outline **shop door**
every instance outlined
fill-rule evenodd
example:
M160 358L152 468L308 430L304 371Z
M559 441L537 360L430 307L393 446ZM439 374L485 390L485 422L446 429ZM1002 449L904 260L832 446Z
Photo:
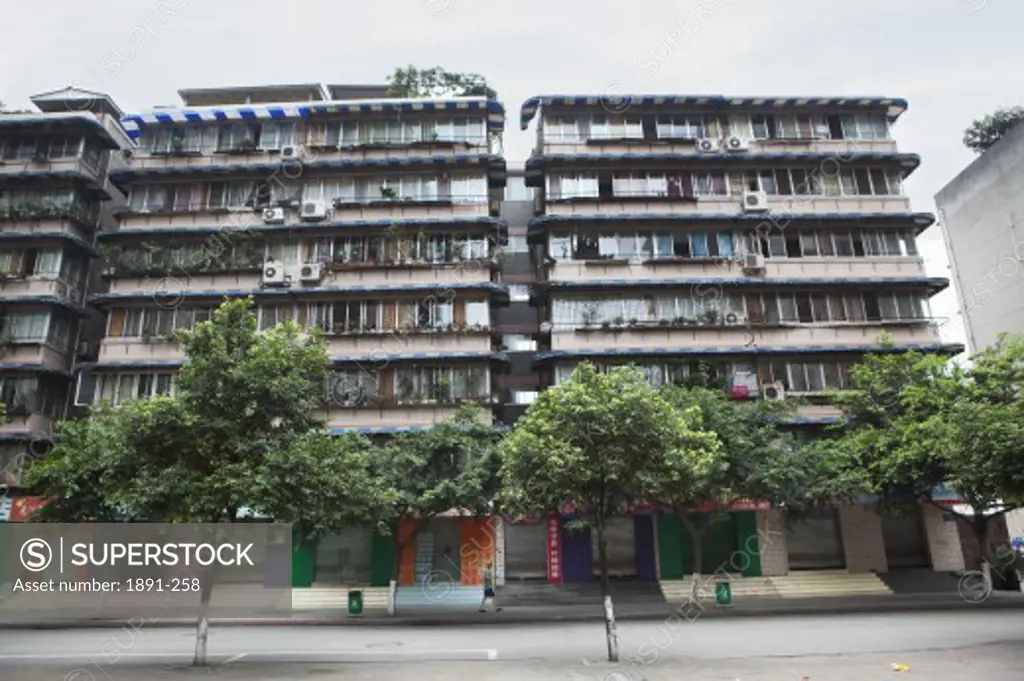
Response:
M795 523L787 530L787 546L790 570L842 569L846 566L845 557L839 522L838 511L833 509L810 516Z
M605 527L606 549L608 564L608 573L610 577L636 577L635 543L634 522L632 517L626 518L614 518L608 519ZM597 532L592 530L592 553L594 564L594 576L598 578L600 574L599 553L597 543Z
M929 551L919 510L899 515L882 515L882 529L887 561L889 569L931 567Z
M566 527L566 523L572 518L563 518L561 529L562 555L562 565L563 581L568 582L589 582L593 580L594 563L592 549L591 529L587 527L570 532Z
M522 579L547 579L547 522L507 524L504 529L505 541L505 580Z

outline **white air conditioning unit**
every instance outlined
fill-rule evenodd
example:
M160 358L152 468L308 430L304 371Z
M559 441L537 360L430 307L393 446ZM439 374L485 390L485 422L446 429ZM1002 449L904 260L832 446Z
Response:
M301 158L303 151L302 145L286 145L281 147L280 156L281 160L297 160Z
M743 257L743 269L746 271L763 271L765 268L765 259L763 255L759 253L745 253Z
M743 198L743 212L767 212L769 209L767 194L762 191L749 191L744 193Z
M734 326L739 325L743 325L747 323L746 317L744 315L733 312L730 312L725 315L724 319L726 324Z
M725 139L725 149L729 152L734 152L749 151L749 142L744 138L737 136L730 136Z
M317 282L321 281L323 274L322 263L305 263L300 266L299 271L299 278L301 282Z
M782 382L766 383L762 388L762 395L765 400L781 400L785 399L785 388Z
M267 208L263 210L263 220L265 224L283 224L285 221L285 212L283 208L279 207Z
M272 261L264 263L261 280L261 286L268 287L281 287L286 286L289 281L283 263Z
M320 201L307 201L302 203L300 214L301 219L307 221L318 221L327 219L327 208L324 202Z
M696 146L697 150L701 153L715 153L719 151L719 142L716 140L705 138L697 139Z

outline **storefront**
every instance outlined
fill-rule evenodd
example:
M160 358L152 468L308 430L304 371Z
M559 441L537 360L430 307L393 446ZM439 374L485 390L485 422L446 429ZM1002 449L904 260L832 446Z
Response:
M840 526L838 509L828 509L803 517L788 527L786 536L789 570L812 570L841 569L846 567L846 561Z
M883 514L881 518L883 538L888 569L913 568L931 567L930 551L925 533L920 509L916 508L901 514Z
M505 522L504 529L505 580L541 580L547 578L548 561L547 552L547 524L539 514L536 518L515 522Z

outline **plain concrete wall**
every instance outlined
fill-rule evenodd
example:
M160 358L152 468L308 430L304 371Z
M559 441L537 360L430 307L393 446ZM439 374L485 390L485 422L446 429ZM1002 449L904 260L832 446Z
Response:
M942 189L935 198L948 248L960 299L959 304L965 315L970 351L975 352L994 343L1000 332L1024 332L1024 194L1024 125L1020 125L982 155Z
M865 573L869 572L882 573L888 572L888 566L883 535L881 518L874 508L867 506L844 506L839 508L839 517L847 568L850 573Z

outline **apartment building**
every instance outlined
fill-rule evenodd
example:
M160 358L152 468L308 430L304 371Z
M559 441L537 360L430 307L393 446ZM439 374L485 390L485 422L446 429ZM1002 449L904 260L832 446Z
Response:
M811 433L840 415L824 398L826 391L846 388L850 366L867 351L918 349L958 353L962 348L943 346L929 310L928 298L948 285L946 280L927 277L915 244L917 235L935 221L932 215L912 211L902 181L919 166L919 156L900 152L890 132L908 104L889 98L777 98L634 96L614 101L598 96L543 96L524 102L520 123L525 131L536 118L536 147L526 166L527 182L536 188L535 214L528 231L530 242L544 253L533 298L545 322L536 361L546 384L558 384L584 359L603 367L621 364L639 365L654 384L677 381L699 370L717 374L733 399L803 397L793 428ZM750 574L845 567L852 570L932 563L922 519L854 521L863 508L840 509L787 530L781 560L767 546ZM677 519L619 518L611 548L613 572L626 576L658 573L663 578L682 575L690 548L681 544ZM753 543L776 511L755 504L735 510L731 524L708 535L703 551L709 572L740 547ZM591 539L565 533L561 534L564 579L592 580ZM506 559L543 573L545 541L538 537L528 554ZM865 562L852 554L865 544L886 546L889 552ZM516 532L542 537L550 527Z
M462 403L498 404L494 376L506 362L492 321L494 307L508 300L495 259L506 232L498 213L505 172L504 159L491 153L491 139L505 125L502 105L482 97L408 100L387 97L386 86L300 85L181 90L182 106L125 116L125 125L137 145L127 166L111 174L127 195L127 205L117 214L118 230L101 235L105 288L91 299L106 312L106 326L98 357L75 397L78 404L174 392L174 375L185 358L169 334L208 318L224 298L253 296L261 330L289 320L325 330L333 374L325 387L324 414L332 431L383 434L425 427L451 416Z
M122 151L133 146L120 121L122 113L110 98L100 93L69 88L32 97L36 111L0 113L0 379L0 393L6 409L6 420L0 427L0 484L6 490L19 487L27 458L44 454L53 443L53 423L66 415L76 355L88 351L87 335L91 314L85 298L96 254L96 233L111 226L110 207L124 201L123 194L108 180L108 173L123 164ZM0 512L0 519L12 511L10 502Z

